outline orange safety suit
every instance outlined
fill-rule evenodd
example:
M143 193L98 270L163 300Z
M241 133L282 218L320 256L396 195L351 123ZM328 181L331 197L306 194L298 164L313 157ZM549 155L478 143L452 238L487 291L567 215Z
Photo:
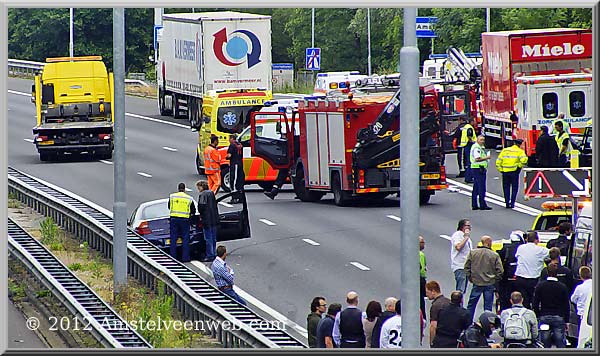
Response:
M217 149L210 145L205 148L204 153L204 161L205 173L207 177L208 181L209 188L216 195L221 185L220 162L221 158L219 153Z

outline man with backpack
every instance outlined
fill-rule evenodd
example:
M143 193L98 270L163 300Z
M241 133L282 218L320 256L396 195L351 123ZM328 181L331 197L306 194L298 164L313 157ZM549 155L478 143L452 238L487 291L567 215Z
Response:
M525 347L534 347L538 334L538 322L535 313L523 306L523 297L521 293L517 291L511 293L510 300L512 307L502 311L501 316L502 329L500 335L504 337L504 347L510 347L511 344L523 345Z

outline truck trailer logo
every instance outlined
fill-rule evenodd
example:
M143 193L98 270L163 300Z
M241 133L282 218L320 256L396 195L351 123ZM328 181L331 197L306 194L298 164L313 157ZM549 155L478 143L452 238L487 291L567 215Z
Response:
M255 65L261 62L260 58L261 52L261 45L257 36L253 33L247 30L237 30L228 35L225 27L213 34L214 38L213 46L213 50L217 59L222 63L228 66L237 66L247 62L248 68L251 68Z
M176 37L174 40L174 57L177 59L195 62L196 68L198 75L199 79L201 79L201 53L200 55L201 45L200 39L197 32L196 33L194 41L177 39Z
M577 44L573 45L569 42L566 42L561 45L557 45L550 47L548 43L547 43L542 46L541 44L537 44L533 46L527 45L522 45L522 58L535 57L554 57L576 55L582 55L585 51L585 47L581 44Z

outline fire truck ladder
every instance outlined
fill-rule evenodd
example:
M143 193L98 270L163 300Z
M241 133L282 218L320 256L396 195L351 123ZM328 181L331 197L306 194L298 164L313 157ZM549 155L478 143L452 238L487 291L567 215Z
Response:
M462 50L454 47L450 46L447 51L446 69L445 80L448 82L476 82L481 79L481 74L474 60L466 56Z

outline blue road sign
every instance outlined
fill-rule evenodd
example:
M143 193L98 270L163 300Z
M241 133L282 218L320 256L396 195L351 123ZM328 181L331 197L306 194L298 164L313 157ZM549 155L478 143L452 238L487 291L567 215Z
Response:
M437 37L434 31L434 26L436 22L437 24L438 18L436 17L416 17L416 37L421 38L433 38Z
M158 42L157 44L158 38L158 31L164 27L161 25L155 25L154 28L154 49L156 50L158 46Z
M306 48L306 61L305 61L307 70L320 70L320 48Z

